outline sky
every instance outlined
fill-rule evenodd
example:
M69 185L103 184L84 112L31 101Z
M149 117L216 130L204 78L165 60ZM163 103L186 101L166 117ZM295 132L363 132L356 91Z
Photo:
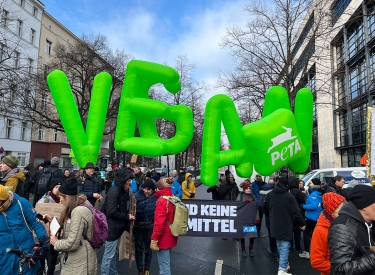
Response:
M208 98L215 94L225 92L220 89L214 88L220 70L233 70L234 64L228 50L223 48L219 45L226 32L226 28L233 26L245 26L249 15L243 9L249 1L243 0L145 0L141 1L131 0L53 0L42 0L48 12L73 33L79 37L83 34L105 34L112 49L121 49L137 59L174 66L177 56L186 55L191 63L195 65L194 78L207 84L211 88L204 94Z

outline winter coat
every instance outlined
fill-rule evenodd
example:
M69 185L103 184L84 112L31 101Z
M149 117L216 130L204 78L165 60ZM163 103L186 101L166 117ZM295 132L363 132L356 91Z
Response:
M170 249L176 246L178 241L178 237L173 236L167 221L171 224L173 223L174 211L174 205L167 200L159 197L164 196L172 196L171 188L167 188L156 191L154 195L157 199L156 206L154 218L154 226L152 235L150 240L154 240L158 241L158 247L161 249Z
M22 197L24 196L24 183L26 179L26 177L24 173L18 168L14 168L9 171L9 172L5 174L1 180L1 184L7 187L13 192Z
M289 191L295 198L298 206L299 206L300 212L303 216L304 211L302 207L302 205L306 203L306 196L298 187L298 180L297 180L289 182L288 180Z
M328 240L330 253L331 269L331 274L375 274L375 253L370 250L370 246L374 246L374 242L371 235L370 224L366 223L358 209L350 201L348 204L343 206L339 212L339 215L331 224L328 235Z
M266 184L266 183L262 181L263 182L254 181L251 185L251 192L255 197L257 202L257 206L262 208L265 197L265 196L261 194L260 193L261 190L266 191L271 190L276 185L272 184Z
M54 165L49 165L51 166L46 167L41 170L38 171L40 171L37 176L38 176L36 183L35 192L39 194L38 191L38 183L40 178L47 169L52 171L51 179L58 178L62 180L63 182L65 181L65 177L61 169ZM50 186L46 186L46 191L49 190L50 190ZM41 193L40 195L42 195Z
M222 185L221 184L221 181L220 181L215 185L207 188L207 193L212 193L212 200L218 200L220 199L219 195L218 186Z
M27 253L32 253L35 245L32 232L31 233L27 226L35 232L38 239L45 238L49 238L43 224L36 220L36 211L27 200L13 193L14 197L8 209L4 212L0 212L0 275L11 275L18 274L19 257L12 253L7 253L5 248L20 248ZM23 267L23 274L28 275L35 275L40 266L38 261L37 264L33 265L31 269L27 269L27 263ZM22 212L19 203L22 205ZM26 219L27 224L26 226L25 220Z
M92 212L84 206L76 206L71 213L71 217L64 225L63 238L57 241L54 246L54 250L63 252L61 259L61 275L96 275L97 260L96 251L87 240L85 240L82 234L86 235L88 239L91 239L93 228L93 219Z
M108 191L104 202L101 211L106 215L109 229L107 241L114 241L118 239L123 233L128 226L129 219L128 206L128 201L132 191L125 192L124 187L124 183L119 182L115 182L115 185L111 187Z
M189 174L191 173L186 173L185 176L185 181L183 181L181 187L183 192L182 195L182 199L190 199L195 199L195 196L194 196L191 198L190 195L192 193L196 194L196 188L194 183L192 179L189 183L188 181L188 177L193 175Z
M218 188L219 198L223 200L236 200L239 193L239 190L237 185L235 182L231 183L228 181L224 182Z
M305 221L300 213L297 203L293 195L288 192L288 186L278 183L271 192L267 194L263 207L264 214L270 217L270 222L271 236L277 240L290 241L293 239L293 225L301 227L305 225Z
M309 196L307 199L306 204L303 205L303 207L306 211L305 213L305 217L311 220L316 221L317 221L322 211L322 205L321 207L322 201L322 195L317 191L313 191Z
M96 193L101 194L101 192L97 178L95 174L94 173L91 177L85 173L83 173L83 175L77 179L79 193L86 195L87 198L93 207L94 206L97 199L93 197L93 194Z
M182 182L187 179L186 178L186 176L185 178L186 172L182 172L178 177L178 181L180 184L181 186L182 184Z
M136 217L134 226L137 228L142 229L147 229L152 228L154 219L154 216L156 204L157 199L153 194L147 198L144 193L143 189L141 188L140 187L139 191L134 194L136 201Z
M236 199L236 201L245 201L249 199L251 202L255 201L256 203L256 199L254 195L250 193L251 194L247 194L243 191L241 191L238 195Z
M24 186L24 195L30 193L31 193L32 187L33 189L34 182L32 181L30 173L24 174L25 176L25 180L23 184Z
M347 198L350 192L350 190L341 188L337 186L336 185L333 181L333 179L331 179L327 184L322 187L324 193L331 192L333 192L338 194L346 198L347 201L349 199Z
M183 191L180 185L177 181L174 181L172 187L172 194L177 197L181 199L182 197L182 193Z
M328 244L328 233L331 222L327 219L323 213L321 213L318 220L312 236L310 248L310 261L313 268L321 272L321 275L329 275L331 266L330 259L330 254Z

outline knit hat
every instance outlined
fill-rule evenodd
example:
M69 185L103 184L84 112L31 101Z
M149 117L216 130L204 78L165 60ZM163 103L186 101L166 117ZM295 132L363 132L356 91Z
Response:
M345 199L344 197L336 193L332 192L330 192L323 194L322 199L322 200L324 208L329 215L333 215L332 214L336 209Z
M317 178L314 178L310 181L315 185L320 186L321 185L321 181Z
M242 187L244 191L248 188L250 187L250 185L248 181L244 181L242 184Z
M156 182L158 182L160 178L157 174L155 174L150 178L152 179Z
M31 171L32 169L30 164L29 164L23 168L25 169L23 170Z
M78 193L78 188L76 179L69 179L66 181L60 186L59 191L61 193L65 195L77 195Z
M65 181L59 178L53 178L52 180L51 178L50 187L50 191L52 191L55 186L58 185L62 185Z
M7 200L9 196L9 191L4 185L0 184L0 200L3 201Z
M59 165L59 158L57 157L53 157L51 160L51 165L56 165L54 166Z
M47 167L51 165L51 161L50 160L46 160L45 162L44 160L44 166L42 167Z
M348 200L352 202L356 207L358 209L363 209L375 203L375 188L367 185L359 184L354 187L350 193L348 197Z
M171 188L174 180L170 177L171 178L165 178L161 179L157 182L157 186L159 190L161 190L167 188Z
M145 179L143 184L142 187L143 188L149 188L155 190L155 182L154 184L153 180L149 179Z
M11 155L7 155L9 156L5 156L2 160L2 162L6 164L8 166L13 169L17 167L19 162L17 158Z
M146 177L151 178L152 175L150 171L149 170L146 174Z

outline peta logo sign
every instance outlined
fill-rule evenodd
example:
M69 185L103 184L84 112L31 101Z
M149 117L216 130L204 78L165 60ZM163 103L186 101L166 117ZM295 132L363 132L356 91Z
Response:
M256 226L243 226L243 233L246 233L257 232L257 230Z
M271 153L271 158L272 166L274 166L277 160L281 159L283 161L287 160L288 157L291 157L301 150L301 148L297 138L297 136L292 136L292 128L288 128L288 127L283 126L281 127L287 131L283 133L282 133L271 139L272 143L272 144L268 149L267 153L268 153L274 148L288 141L293 141L290 143L285 145L281 150L277 151Z

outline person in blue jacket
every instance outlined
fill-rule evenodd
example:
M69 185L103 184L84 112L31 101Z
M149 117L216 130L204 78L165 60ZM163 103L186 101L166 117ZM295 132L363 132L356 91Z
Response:
M149 179L145 179L143 183L138 190L134 195L136 199L136 216L134 225L133 232L135 243L135 258L137 267L139 274L144 275L149 275L149 271L152 259L152 251L150 247L151 241L151 237L153 230L155 209L156 205L157 197L153 196L156 188L153 180Z
M174 181L172 187L172 194L180 199L182 198L182 195L183 191L180 184L178 183L180 182Z
M322 200L322 196L320 187L321 183L319 179L316 178L311 180L309 191L309 195L306 202L302 207L306 210L305 214L306 222L306 228L303 233L304 248L303 252L299 254L299 257L307 259L310 259L310 245L313 232L317 223L317 221L322 211L322 205L321 207Z
M21 249L26 253L31 254L35 245L32 231L34 231L43 249L46 250L49 242L49 238L45 229L42 223L37 221L36 217L37 213L30 202L9 190L4 186L0 184L0 275L13 275L19 273L19 262L20 258L15 254L6 252L6 248ZM33 275L37 273L40 268L40 264L37 260L33 262L26 262L23 266L23 274L28 275Z

